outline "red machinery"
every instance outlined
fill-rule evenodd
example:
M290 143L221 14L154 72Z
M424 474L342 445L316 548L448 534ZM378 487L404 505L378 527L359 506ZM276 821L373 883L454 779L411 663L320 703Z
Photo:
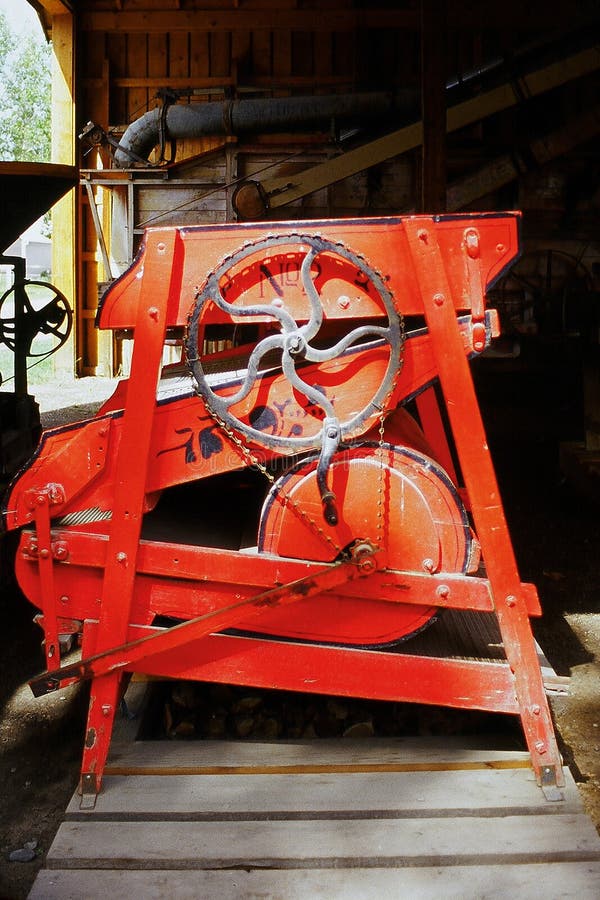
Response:
M35 456L8 492L4 508L5 527L22 531L16 566L21 588L41 613L48 670L31 684L37 694L83 678L93 679L80 787L92 800L100 787L115 714L128 672L389 700L413 701L520 715L537 779L552 794L564 779L528 618L540 612L536 590L519 578L468 365L468 357L483 351L497 331L496 312L485 309L485 290L518 255L518 213L149 229L137 261L104 295L98 325L134 336L131 373L94 419L46 432ZM495 620L500 650L490 659L409 649L435 630L406 640L457 609ZM82 661L60 665L60 636L82 632ZM185 345L181 363L161 367L165 342ZM404 409L414 399L420 424Z

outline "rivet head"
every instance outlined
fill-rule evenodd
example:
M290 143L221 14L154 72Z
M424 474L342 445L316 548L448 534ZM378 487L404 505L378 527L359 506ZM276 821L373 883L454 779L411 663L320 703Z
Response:
M441 584L443 585L439 585L436 591L436 595L441 599L445 599L450 595L450 590L447 585Z
M513 595L508 595L505 602L507 606L512 608L516 605L517 601L516 597Z
M440 293L436 293L433 298L434 302L437 306L441 306L445 303L445 298L444 294Z

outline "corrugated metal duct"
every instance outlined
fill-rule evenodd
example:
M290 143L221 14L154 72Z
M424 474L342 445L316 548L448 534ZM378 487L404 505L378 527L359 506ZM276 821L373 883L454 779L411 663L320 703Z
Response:
M333 95L251 99L169 106L165 112L160 106L144 114L127 128L115 152L115 164L122 168L130 167L140 160L148 158L153 148L160 142L161 118L163 114L167 139L181 140L219 134L237 134L291 129L300 127L309 128L323 127L330 119L345 124L355 124L389 116L393 113L405 116L418 110L418 97L416 93L407 91L401 100L390 93L362 93ZM396 121L381 123L387 128Z

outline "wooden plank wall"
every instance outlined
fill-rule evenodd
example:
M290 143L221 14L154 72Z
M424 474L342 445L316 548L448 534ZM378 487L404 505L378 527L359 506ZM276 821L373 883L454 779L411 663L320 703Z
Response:
M420 20L418 2L368 4L347 0L104 0L82 0L77 5L78 131L91 119L118 139L129 124L157 105L157 90L166 87L183 92L182 102L208 102L241 97L364 91L417 91L419 87ZM177 142L175 162L189 161L213 148L218 148L212 173L204 155L197 169L187 164L184 179L174 172L168 183L136 186L133 193L134 251L147 224L183 222L187 224L235 220L231 199L236 180L270 166L269 176L304 167L339 151L325 127L323 134L285 134L275 139L257 134L225 144L222 136ZM291 204L273 218L311 218L394 213L417 206L420 156L417 151L385 163ZM109 374L92 326L99 281L102 277L87 197L82 191L81 208L83 252L78 293L80 323L79 374ZM460 70L474 66L488 50L470 19L467 27L448 31L449 65ZM82 156L82 168L111 167L110 153L106 150ZM110 250L110 229L105 219L107 241Z

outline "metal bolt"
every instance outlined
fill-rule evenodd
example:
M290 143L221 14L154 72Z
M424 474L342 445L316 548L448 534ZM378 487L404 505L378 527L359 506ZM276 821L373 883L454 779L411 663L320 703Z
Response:
M517 601L516 597L513 595L508 595L506 598L506 604L507 606L512 608L516 605Z
M60 600L60 602L65 604L69 602L69 598L70 599L68 595L63 595L59 598Z
M428 231L425 229L420 229L417 233L417 235L418 239L425 243L427 243L429 235L428 236Z
M539 705L535 704L531 707L531 713L536 716L539 716L541 712L541 709Z
M157 245L157 251L159 254L163 254L166 250L166 246L164 242L159 242Z
M439 585L436 591L436 595L441 599L445 599L450 595L450 590L447 585L441 584L443 585Z
M46 501L46 496L41 494L37 496L36 500L37 506L41 506L45 505Z
M63 487L57 484L52 484L49 488L49 502L56 505L64 502L65 498Z
M39 556L44 559L48 558L50 555L50 551L46 548L44 548L39 551Z
M546 745L544 741L541 740L536 742L535 747L536 751L541 755L545 754L547 750L547 749Z
M465 240L467 252L470 258L474 259L479 257L480 253L479 234L475 229L468 229L465 233Z
M431 573L434 571L435 567L434 560L427 558L422 561L422 566L425 571Z
M359 560L358 566L361 572L366 573L371 572L375 570L375 562L373 558L369 556Z
M102 707L102 712L105 717L108 717L112 711L112 706L108 704L104 704Z
M445 300L445 298L444 294L440 293L436 293L433 298L435 304L439 307L440 307L444 304Z
M349 308L351 302L349 297L345 296L340 296L338 299L338 304L340 308L345 309Z
M126 553L121 551L116 554L116 558L117 562L124 563L127 561L127 555Z
M505 245L502 243L498 243L496 246L496 251L499 255L500 254L504 253L506 249Z
M153 307L149 308L148 313L149 317L156 321L158 320L159 315L159 311L157 307Z

